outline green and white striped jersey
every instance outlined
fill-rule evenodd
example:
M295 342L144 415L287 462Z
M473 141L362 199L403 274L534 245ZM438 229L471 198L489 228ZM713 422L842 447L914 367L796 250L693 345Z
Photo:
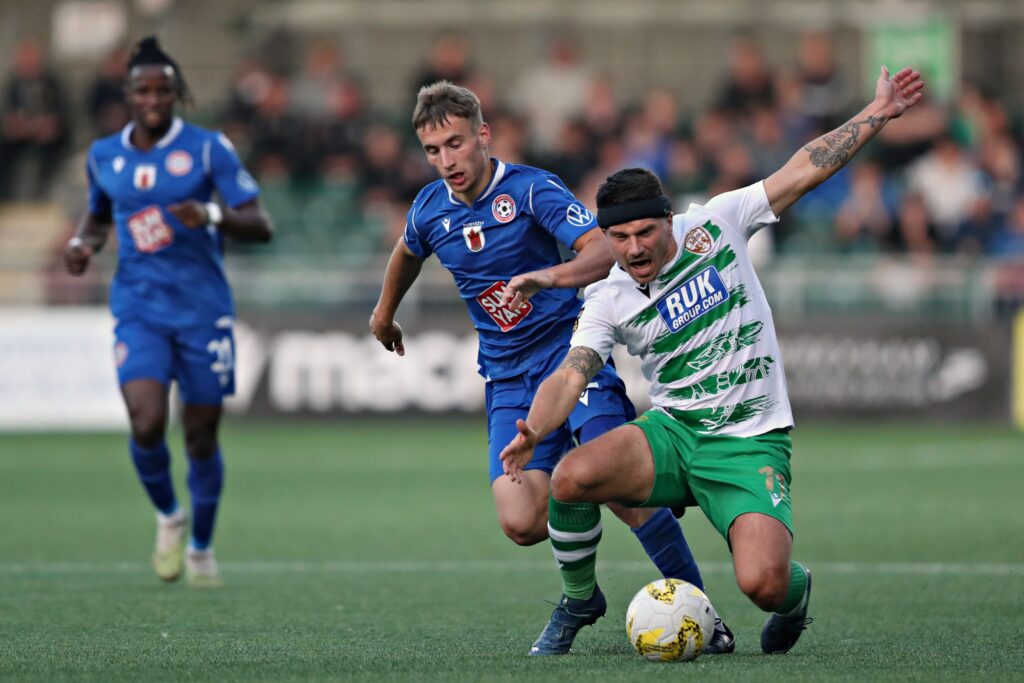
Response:
M673 217L673 235L679 248L676 258L644 289L616 264L607 278L590 286L570 346L591 348L606 362L616 342L624 345L630 354L641 358L644 375L651 381L651 404L703 433L738 436L754 436L793 425L781 356L768 303L747 252L747 240L759 229L775 222L762 181L753 185L714 197L704 206L691 204L686 212Z

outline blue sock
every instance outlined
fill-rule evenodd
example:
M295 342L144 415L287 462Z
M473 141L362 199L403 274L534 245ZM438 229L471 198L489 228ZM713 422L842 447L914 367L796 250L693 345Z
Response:
M204 459L189 458L190 466L187 481L191 496L192 512L192 536L190 545L197 550L204 550L211 545L215 519L223 483L224 467L219 448L210 458Z
M653 562L665 578L675 578L684 580L703 590L704 586L698 566L684 537L680 525L668 508L662 508L638 528L632 530Z
M154 506L162 513L166 515L171 514L178 508L170 472L170 454L165 442L149 449L142 447L131 438L130 443L131 455L138 477Z

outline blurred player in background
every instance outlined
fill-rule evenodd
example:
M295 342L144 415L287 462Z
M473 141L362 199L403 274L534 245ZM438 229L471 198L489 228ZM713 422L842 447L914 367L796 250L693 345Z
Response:
M601 515L596 505L552 503L549 516L549 474L575 438L582 444L636 416L622 383L610 365L591 377L578 393L575 406L537 447L537 454L518 484L503 476L499 451L516 433L516 420L525 416L535 390L565 354L580 305L577 289L607 276L613 260L593 216L554 175L532 167L504 163L489 156L490 128L483 120L477 96L466 89L441 80L420 90L412 121L428 160L442 177L421 190L408 213L404 235L396 243L387 267L381 295L370 319L371 331L386 349L404 356L402 329L394 320L399 303L419 274L423 261L432 254L451 272L479 336L478 364L486 382L490 478L500 524L508 537L521 546L535 544L550 536L556 559L563 573L571 575L594 561L579 545L595 545L602 528L588 523ZM668 509L632 510L616 506L614 510L632 529L662 574L702 585L700 573L675 517ZM567 653L578 630L605 614L605 597L588 585L586 606L571 581L546 628L531 650L531 656ZM721 625L708 651L731 652L735 645L728 629ZM563 262L558 244L575 250L576 258ZM574 530L580 519L588 522L584 532Z
M761 632L761 647L766 654L787 653L806 628L811 572L792 560L791 443L789 431L794 424L770 309L746 251L746 241L847 163L890 120L898 117L922 99L920 73L906 68L892 77L883 66L874 101L847 123L807 145L764 181L714 197L704 206L693 205L676 217L657 177L644 169L627 169L611 175L597 193L598 221L619 264L606 279L589 287L566 360L540 385L526 420L517 422L518 434L500 454L507 474L519 481L538 444L559 427L573 409L578 395L604 367L616 342L625 345L631 354L641 357L654 408L636 420L577 448L560 462L552 477L552 499L576 504L613 501L636 506L698 505L730 545L738 587L760 608L772 613ZM597 596L595 565L592 561L572 578ZM589 523L571 527L582 539L588 528L599 528L600 518L593 514Z
M190 585L217 586L222 582L211 546L215 519L223 481L223 463L217 436L223 397L234 392L233 302L223 267L224 234L240 240L267 242L272 236L271 220L258 204L259 188L240 163L227 137L186 123L174 114L176 103L190 101L189 91L178 64L162 50L155 38L146 37L135 46L129 61L125 96L133 119L122 131L92 144L87 159L89 206L65 252L65 268L75 276L84 272L91 258L105 243L112 223L117 228L118 267L111 286L110 303L116 322L114 352L122 394L129 414L131 430L130 451L137 473L157 512L157 532L153 563L157 575L166 582L178 579L184 567ZM165 442L170 381L177 381L184 404L183 419L191 509L191 524L172 487L169 450ZM215 191L225 205L211 201Z

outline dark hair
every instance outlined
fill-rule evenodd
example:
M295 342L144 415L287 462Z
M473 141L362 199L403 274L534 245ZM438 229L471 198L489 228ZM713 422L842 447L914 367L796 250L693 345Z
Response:
M418 130L426 126L437 127L447 123L450 117L463 118L469 120L474 131L478 129L483 121L479 99L474 93L466 88L442 80L421 88L417 96L417 100L412 119L413 127Z
M176 61L164 52L155 36L148 36L141 39L133 48L127 65L127 69L130 80L132 72L136 67L152 65L170 67L176 97L183 103L192 105L193 99L182 72Z
M664 194L664 190L658 177L652 172L646 169L638 168L627 168L616 172L606 178L605 182L598 189L596 199L598 209L640 200L656 198Z

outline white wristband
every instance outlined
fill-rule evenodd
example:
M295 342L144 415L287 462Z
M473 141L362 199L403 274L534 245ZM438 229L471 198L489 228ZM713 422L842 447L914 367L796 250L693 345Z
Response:
M207 214L208 223L214 225L219 225L223 220L223 211L219 204L212 202L207 202L205 206Z

